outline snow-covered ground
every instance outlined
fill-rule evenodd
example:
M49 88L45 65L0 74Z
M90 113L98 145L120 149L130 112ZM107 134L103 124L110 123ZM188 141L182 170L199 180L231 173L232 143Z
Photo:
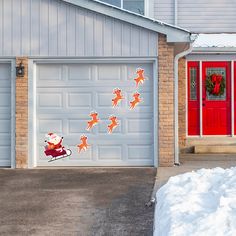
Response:
M236 236L236 167L228 169L217 168L211 169L202 169L195 172L190 172L170 178L166 185L160 188L156 195L157 199L157 202L155 210L155 224L154 235L157 236Z

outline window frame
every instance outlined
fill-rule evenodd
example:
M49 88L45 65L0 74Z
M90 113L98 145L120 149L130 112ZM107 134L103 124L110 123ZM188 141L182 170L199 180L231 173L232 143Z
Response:
M149 3L153 0L147 1L149 0L143 0L144 2L144 13L143 17L144 16L150 17L150 7L151 3ZM124 10L128 10L124 8L124 0L119 0L120 2L120 7L118 6L116 6ZM133 12L137 14L139 13ZM103 3L103 0L99 0L102 1ZM112 5L111 3L110 5Z

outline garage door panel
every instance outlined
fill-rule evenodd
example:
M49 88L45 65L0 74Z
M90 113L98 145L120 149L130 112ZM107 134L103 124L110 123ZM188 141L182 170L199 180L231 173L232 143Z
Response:
M37 78L39 85L42 84L46 86L45 82L53 81L56 82L62 81L63 77L63 66L59 64L60 65L55 65L51 66L50 64L42 64L38 67L37 68Z
M94 132L94 130L90 131L88 131L86 130L87 124L87 120L88 122L89 118L85 119L79 118L81 119L68 119L68 123L69 131L68 129L69 134L76 134L80 133L87 134L93 132Z
M9 63L0 63L0 154L1 152L0 159L0 166L10 166L11 164L11 64Z
M70 108L90 107L94 106L93 105L92 100L93 102L93 94L88 92L87 93L85 92L67 92L67 107Z
M137 76L136 72L137 68L141 68L144 69L144 76L151 79L153 78L153 73L152 66L151 64L147 64L141 63L139 64L132 64L128 66L127 71L127 76L128 80L133 80L136 76L137 78Z
M103 80L107 81L108 80L110 84L113 81L121 80L122 77L121 76L122 66L113 65L109 65L105 64L103 65L99 65L97 71L98 69L98 78L97 76L98 81L103 81Z
M68 69L68 77L69 83L74 80L81 82L82 81L87 81L92 80L92 66L87 64L77 64L73 65L67 65Z
M153 147L153 145L128 145L128 158L131 159L139 159L137 160L143 159L147 159L152 160L153 156L152 158L153 152L152 153Z
M10 129L8 133L3 132L5 133L0 133L0 146L5 147L3 146L8 146L6 147L10 146L11 142L11 134ZM10 153L10 150L9 151Z
M38 122L38 130L41 134L42 133L46 134L50 132L63 133L63 120L59 119L39 119Z
M0 71L1 71L0 75L0 79L1 83L4 83L4 81L8 81L6 83L10 85L9 80L10 82L11 74L11 65L8 63L0 63Z
M56 92L52 92L48 93L44 92L45 93L39 93L38 96L37 100L38 102L38 107L41 108L47 107L48 109L50 106L50 109L61 108L63 107L63 94L61 93Z
M11 120L9 119L2 119L0 116L0 125L1 123L0 128L0 134L9 133L11 132L10 128L11 130Z
M127 132L130 134L139 134L148 133L152 133L153 129L153 120L151 119L147 119L143 118L141 119L128 119L126 120L127 124Z
M37 116L37 144L38 148L37 155L38 165L81 166L95 166L112 165L116 166L149 165L153 165L153 106L152 65L146 63L142 64L132 63L104 63L80 64L76 63L70 64L64 64L55 65L51 64L47 65L37 64L37 75L42 78L36 78L37 88L37 106L36 110ZM72 150L72 155L62 160L50 163L47 162L48 158L44 153L44 146L45 134L49 132L54 132L64 137L63 145ZM133 110L129 109L129 103L132 99L132 95L136 90L134 80L137 66L145 69L145 75L150 76L149 80L140 86L139 90L144 101ZM117 87L121 88L126 100L121 101L117 108L112 108L113 89ZM94 110L97 111L101 122L90 131L86 131L87 121L90 120L89 113ZM110 122L108 119L111 114L117 115L119 124L112 134L107 134L107 126ZM79 154L76 146L80 143L80 136L83 134L87 135L89 146L88 150ZM52 78L50 68L55 66L53 73ZM53 76L60 77L56 80Z
M121 160L122 158L122 145L98 145L98 160L106 160L104 159L111 160Z
M108 116L107 118L101 118L101 122L98 126L98 132L99 134L103 134L107 133L108 128L107 127L110 123L109 119L108 121ZM119 125L113 130L113 134L120 134L122 133L122 129L124 121L121 119L118 120Z

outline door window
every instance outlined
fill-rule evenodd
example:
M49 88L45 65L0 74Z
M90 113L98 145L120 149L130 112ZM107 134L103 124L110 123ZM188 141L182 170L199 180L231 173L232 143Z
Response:
M191 67L190 70L190 100L193 101L197 100L197 68L195 67Z
M212 101L225 101L226 99L226 91L227 87L226 82L226 69L224 68L220 68L215 67L211 68L207 68L206 71L207 76L209 76L213 74L221 74L225 80L225 87L224 92L223 94L219 96L215 96L211 94L210 95L207 91L207 100Z

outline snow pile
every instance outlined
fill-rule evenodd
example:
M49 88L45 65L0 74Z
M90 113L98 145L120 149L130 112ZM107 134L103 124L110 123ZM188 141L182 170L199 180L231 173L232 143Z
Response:
M167 184L160 188L156 196L157 202L155 212L155 224L154 235L157 236L236 236L236 167L228 169L217 168L213 169L202 169L195 172L187 173L170 178Z

